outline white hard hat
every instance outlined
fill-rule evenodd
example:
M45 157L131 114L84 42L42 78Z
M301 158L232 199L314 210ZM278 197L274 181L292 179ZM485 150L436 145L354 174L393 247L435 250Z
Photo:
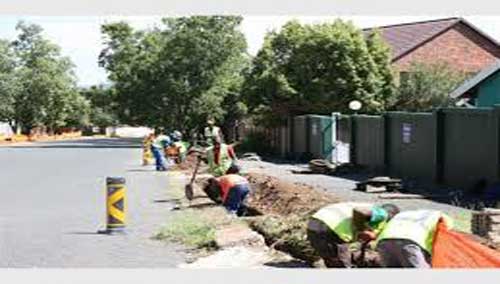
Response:
M172 135L174 138L180 139L182 137L182 133L180 131L176 130L175 130Z

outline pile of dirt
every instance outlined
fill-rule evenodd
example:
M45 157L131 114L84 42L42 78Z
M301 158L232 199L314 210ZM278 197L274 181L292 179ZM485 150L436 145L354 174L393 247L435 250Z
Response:
M328 204L338 202L338 199L331 195L317 190L310 186L302 184L287 182L280 179L263 174L253 173L249 173L247 177L250 183L251 188L251 192L247 200L247 206L254 211L264 215L249 219L250 226L255 230L264 236L267 244L281 251L287 252L294 257L305 261L311 265L319 259L319 257L309 243L306 230L309 217L320 208Z
M264 174L250 173L248 177L252 191L247 201L248 206L263 214L275 214L279 215L300 214L305 214L318 209L328 204L338 202L338 200L331 195L317 190L309 186L301 184L287 182Z
M246 202L253 217L245 217L251 228L259 233L264 237L266 244L280 251L286 252L293 257L301 260L312 266L320 259L319 256L312 247L307 239L307 223L311 215L320 208L329 204L340 201L332 195L324 192L319 191L310 186L302 184L287 182L280 179L263 174L253 173L249 173L247 177L250 183L251 191ZM372 264L372 252L367 252L366 260L369 262L360 266L358 263L358 267L377 267L376 264ZM208 177L200 177L196 179L196 184L198 189L202 188L207 181Z

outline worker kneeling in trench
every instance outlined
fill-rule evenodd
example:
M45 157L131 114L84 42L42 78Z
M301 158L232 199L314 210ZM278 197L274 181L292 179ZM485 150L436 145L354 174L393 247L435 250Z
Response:
M351 243L361 241L362 245L361 249L363 255L370 242L376 239L378 234L382 231L386 223L400 211L398 207L392 204L386 204L378 206L368 203L345 202L328 205L322 208L314 214L308 222L307 237L311 245L323 260L326 266L330 268L349 268L353 267L352 261L353 257L350 249Z
M244 177L239 175L239 168L237 165L233 164L225 174L217 178L210 178L207 185L203 189L209 198L218 204L222 204L230 213L239 216L245 215L246 209L245 200L250 191L249 181Z

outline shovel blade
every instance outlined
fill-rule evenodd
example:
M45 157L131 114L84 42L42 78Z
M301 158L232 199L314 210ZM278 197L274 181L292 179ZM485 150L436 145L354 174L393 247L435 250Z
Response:
M193 192L193 185L191 184L187 184L185 187L185 195L188 200L192 200L193 198L194 193Z

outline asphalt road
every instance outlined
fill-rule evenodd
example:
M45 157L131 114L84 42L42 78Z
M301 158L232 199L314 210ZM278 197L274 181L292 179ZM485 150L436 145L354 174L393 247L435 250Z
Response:
M184 247L150 239L153 233L163 226L172 206L167 200L168 181L165 173L155 172L152 166L141 167L141 149L139 144L130 140L118 139L94 139L88 140L26 144L22 146L0 147L0 267L13 267L18 268L33 267L70 268L90 267L131 268L174 267L185 260ZM105 176L123 176L127 179L128 226L126 235L109 235L95 234L105 226Z

